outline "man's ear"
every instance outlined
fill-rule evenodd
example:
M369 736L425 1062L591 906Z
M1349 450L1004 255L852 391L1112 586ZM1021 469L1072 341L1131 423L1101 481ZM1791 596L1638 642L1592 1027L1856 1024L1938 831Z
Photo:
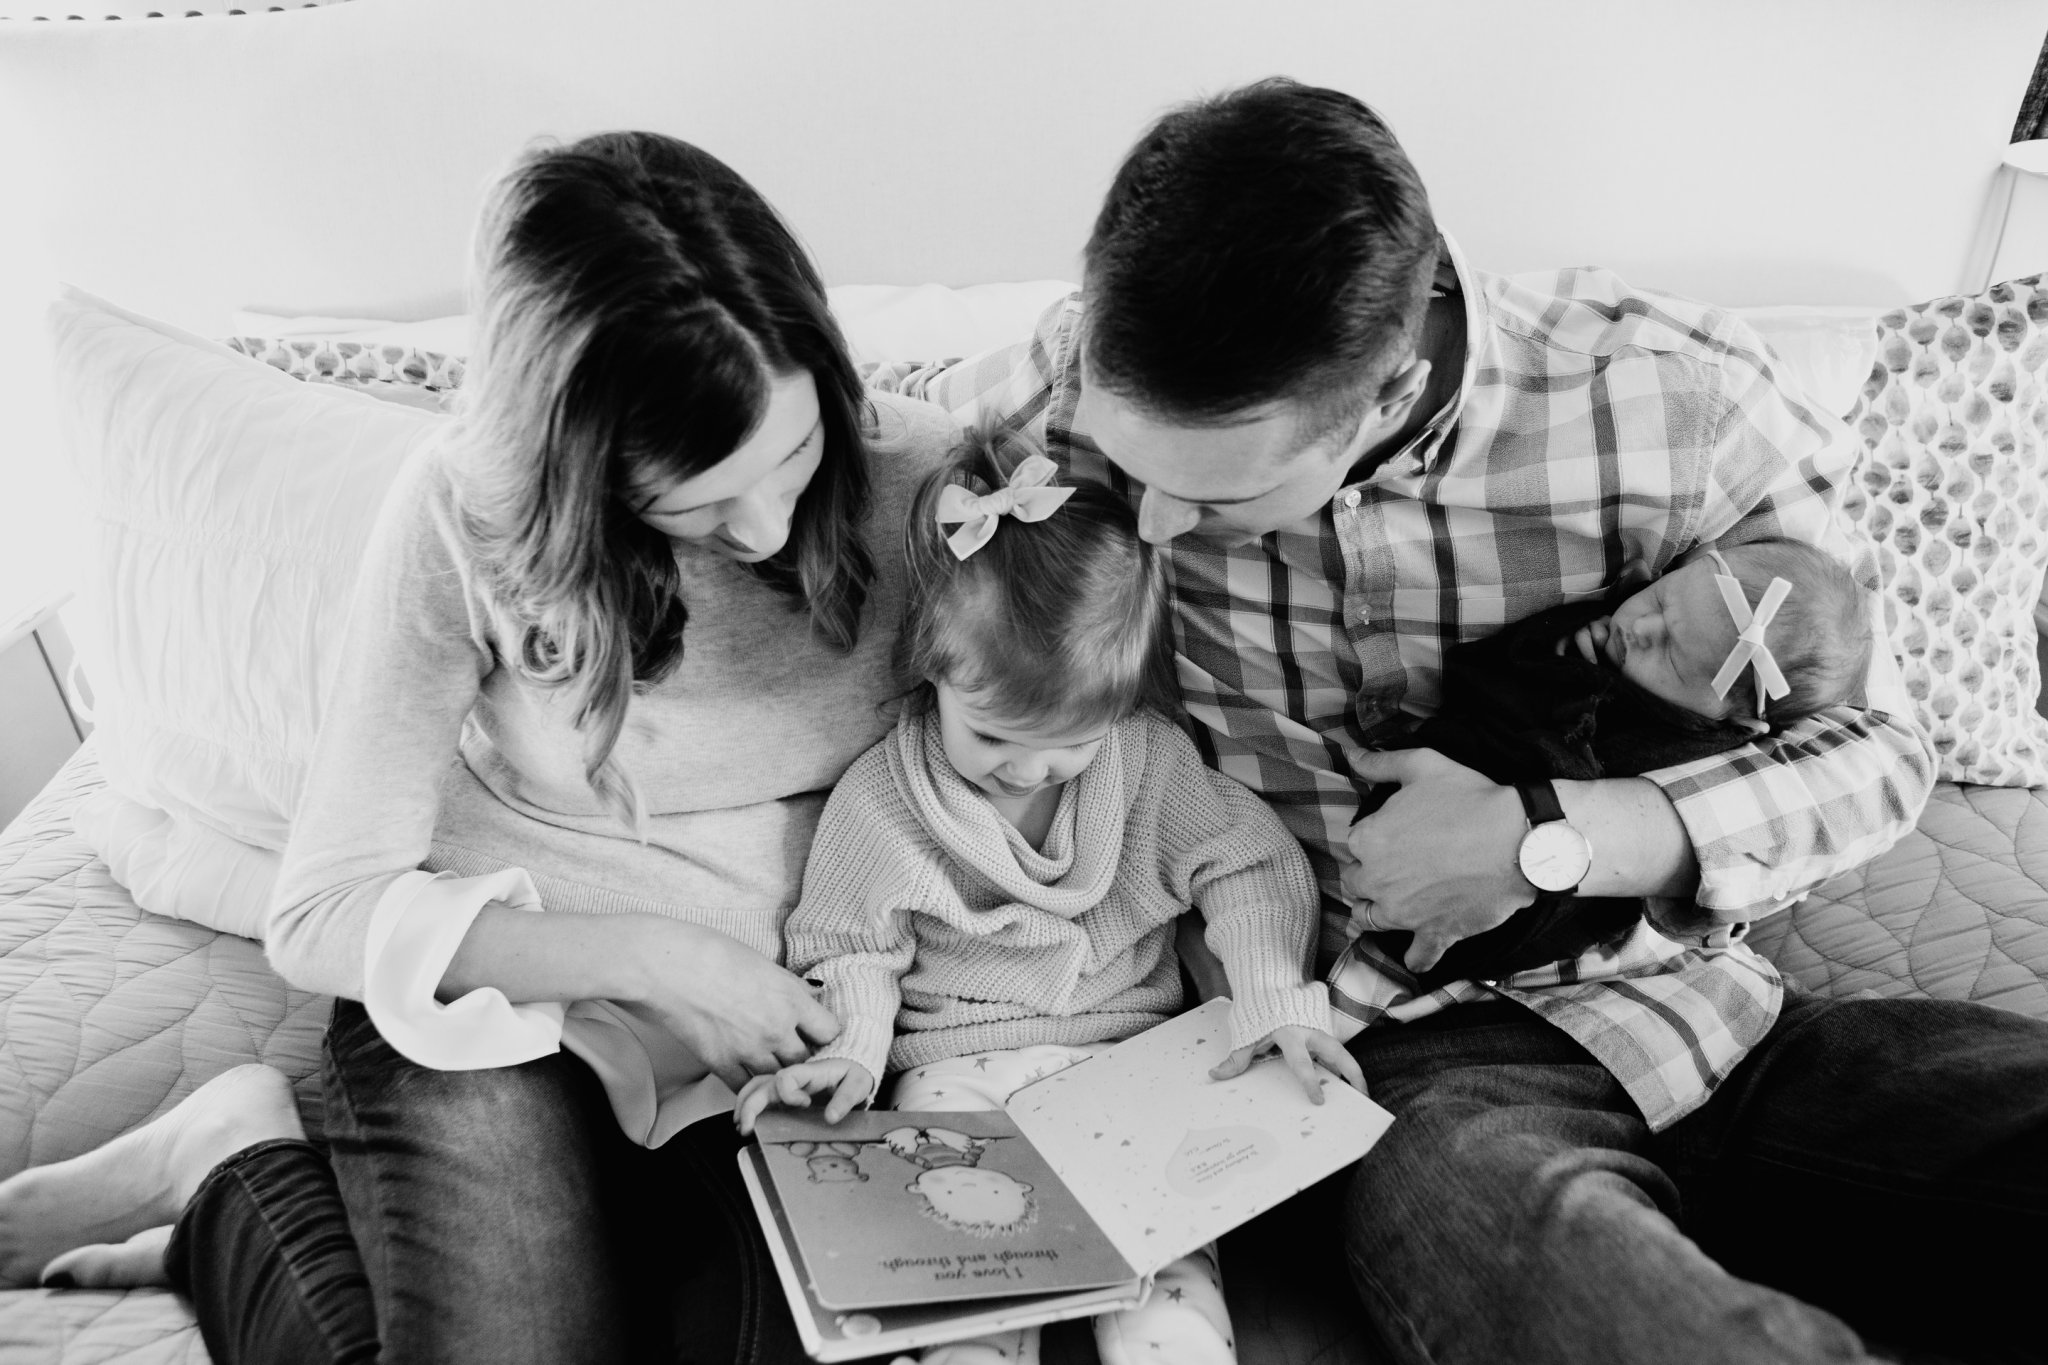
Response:
M1726 719L1728 723L1746 731L1754 738L1769 734L1771 727L1765 720L1752 716L1731 716Z
M1375 401L1381 412L1379 423L1382 427L1396 425L1404 419L1426 390L1431 370L1431 362L1417 355L1404 367L1391 376L1383 385Z

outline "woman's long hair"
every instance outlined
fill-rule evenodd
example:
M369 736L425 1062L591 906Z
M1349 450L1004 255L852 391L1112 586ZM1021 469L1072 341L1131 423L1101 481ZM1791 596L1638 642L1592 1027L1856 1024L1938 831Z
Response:
M773 377L808 372L818 388L824 443L821 465L796 504L789 542L751 571L810 613L814 629L843 650L854 645L874 566L860 532L871 493L864 442L872 417L816 272L789 230L754 189L718 159L676 138L622 131L532 150L497 183L479 226L473 282L479 338L456 434L456 526L470 553L505 663L531 681L571 692L591 788L636 830L643 818L636 786L612 755L632 693L671 674L682 657L687 612L671 542L636 516L631 492L701 475L734 453L763 419Z

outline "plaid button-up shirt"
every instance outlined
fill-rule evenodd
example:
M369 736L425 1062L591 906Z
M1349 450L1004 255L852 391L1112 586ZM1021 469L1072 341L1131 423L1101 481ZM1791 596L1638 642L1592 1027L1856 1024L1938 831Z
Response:
M1462 981L1429 992L1353 928L1339 882L1358 799L1357 759L1435 709L1443 650L1549 607L1601 597L1631 558L1660 570L1701 541L1784 535L1827 545L1875 586L1874 558L1832 515L1857 449L1844 426L1783 386L1776 359L1744 322L1700 303L1630 289L1609 273L1585 269L1511 278L1473 272L1447 239L1437 292L1462 299L1468 353L1457 392L1413 440L1309 519L1232 550L1182 536L1168 554L1180 686L1211 763L1261 794L1304 845L1325 894L1324 952L1337 1008L1365 1026L1418 1018L1462 1001L1506 996L1574 1036L1622 1082L1654 1128L1695 1109L1773 1024L1783 992L1775 970L1739 940L1748 921L1784 908L1826 879L1876 856L1912 826L1932 786L1932 759L1887 652L1881 649L1861 708L1838 708L1790 725L1770 747L1753 746L1647 774L1672 802L1698 858L1697 908L1721 927L1700 942L1678 943L1643 924L1621 947L1489 982ZM934 401L964 421L999 421L1025 430L1078 477L1100 477L1139 496L1076 422L1084 302L1078 294L1051 306L1028 341L969 360L879 367L869 383Z

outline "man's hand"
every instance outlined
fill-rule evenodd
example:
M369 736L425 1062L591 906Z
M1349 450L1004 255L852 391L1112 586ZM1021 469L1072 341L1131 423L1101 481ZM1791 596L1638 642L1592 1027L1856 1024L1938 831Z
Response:
M1257 1043L1236 1049L1210 1072L1211 1080L1227 1080L1242 1074L1261 1056L1276 1052L1300 1082L1312 1103L1324 1103L1321 1078L1316 1074L1316 1063L1320 1064L1362 1093L1366 1093L1366 1082L1356 1061L1336 1038L1326 1031L1298 1026L1282 1026Z
M1516 856L1527 822L1517 793L1433 751L1419 749L1365 754L1356 769L1367 781L1399 783L1399 788L1380 809L1352 826L1347 842L1355 862L1342 873L1343 888L1356 901L1353 923L1368 920L1373 928L1414 931L1404 964L1413 972L1427 971L1454 943L1495 927L1536 899L1537 891L1520 874Z
M740 1092L733 1115L740 1134L751 1135L757 1117L772 1104L790 1108L809 1108L812 1095L831 1093L823 1118L829 1123L837 1123L874 1092L875 1078L861 1065L845 1058L813 1059L786 1066L772 1075L755 1075Z

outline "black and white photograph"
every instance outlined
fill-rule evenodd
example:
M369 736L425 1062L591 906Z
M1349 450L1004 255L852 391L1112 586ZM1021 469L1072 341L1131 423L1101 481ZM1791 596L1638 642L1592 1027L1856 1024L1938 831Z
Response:
M0 0L0 1365L2048 1365L2048 379L2048 0Z

